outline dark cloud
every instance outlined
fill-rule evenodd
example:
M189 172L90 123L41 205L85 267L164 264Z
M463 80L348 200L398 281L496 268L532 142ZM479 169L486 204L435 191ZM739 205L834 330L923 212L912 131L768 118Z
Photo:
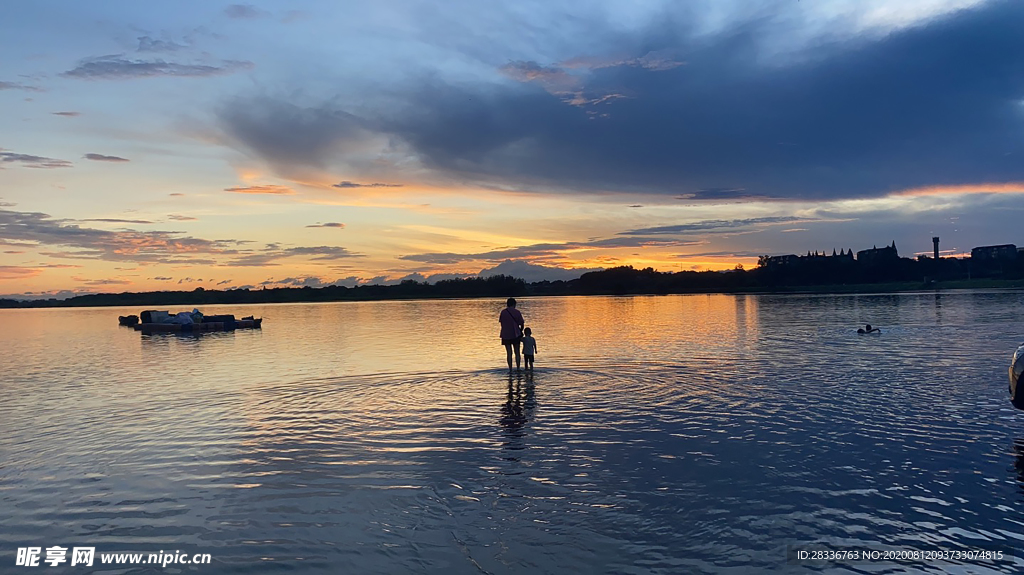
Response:
M337 222L326 222L328 223L308 225L307 224L306 228L337 228L341 229L345 228L345 224Z
M125 158L114 156L105 155L93 153L88 153L83 156L86 160L87 159L95 161L112 162L116 163L121 162L128 162L129 160Z
M374 183L359 183L348 181L343 181L333 185L332 187L345 189L352 188L393 188L402 187L402 184Z
M51 114L66 117L76 117L81 115L81 112L69 111L62 111L58 112L54 112Z
M26 167L43 169L62 168L71 168L73 164L69 161L39 156L2 151L0 151L0 164L17 162Z
M225 8L224 12L229 18L236 19L254 19L262 17L265 14L251 5L245 4L232 4Z
M64 77L95 80L100 79L125 79L166 76L179 77L204 77L225 75L252 68L253 63L245 61L224 61L215 65L205 64L193 64L170 62L158 59L154 60L132 60L119 55L111 55L82 60L76 67L60 74Z
M228 139L243 149L263 159L283 174L293 173L300 167L326 168L330 161L361 150L376 136L369 122L355 115L330 107L305 107L267 98L238 98L221 107L217 112L221 128Z
M151 279L159 281L168 281L173 280L173 278L169 276L158 276L151 278Z
M1024 179L1021 102L1024 98L1023 35L1024 2L995 0L880 35L868 34L840 41L823 36L795 53L774 54L771 48L796 29L784 3L773 16L761 12L712 34L693 29L684 5L672 5L646 29L633 32L593 28L590 41L625 55L601 61L511 62L502 67L507 82L450 83L431 73L379 99L378 109L363 104L357 116L335 103L307 108L259 97L225 107L219 115L227 133L273 165L321 165L340 156L339 150L372 136L397 142L424 167L453 181L522 189L662 193L693 200L819 199L879 196L912 187Z
M608 118L592 122L546 95L530 90L500 90L428 84L412 96L421 108L414 114L395 117L390 130L411 144L427 164L438 169L481 177L511 179L524 172L564 186L696 193L699 198L747 195L813 198L865 196L923 184L1021 179L1024 165L1006 152L1019 151L1022 120L1019 101L1024 97L1024 69L1019 64L1024 42L1019 25L1024 19L1024 3L995 2L876 38L859 38L845 43L820 43L802 58L767 65L758 50L767 35L780 32L781 23L759 18L712 37L680 36L673 22L645 32L650 40L687 55L687 65L657 72L625 66L601 68L587 79L589 89L610 93L623 86L633 97L616 101Z

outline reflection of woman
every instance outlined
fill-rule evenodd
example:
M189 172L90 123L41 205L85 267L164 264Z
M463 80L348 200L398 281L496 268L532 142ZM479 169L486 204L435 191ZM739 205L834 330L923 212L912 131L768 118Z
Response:
M526 434L524 429L536 404L533 376L528 372L526 376L526 382L524 387L521 375L509 375L509 385L507 390L506 401L502 407L500 423L504 431L505 441L502 445L503 449L513 452L525 449L524 438ZM509 461L520 461L519 456L514 453L508 453L503 458ZM516 378L514 383L512 377Z
M515 352L515 361L516 369L519 370L521 362L521 357L520 346L522 334L522 330L525 323L524 319L520 311L516 309L516 299L509 297L506 303L507 307L502 310L499 315L499 322L501 327L500 332L501 343L506 348L507 362L510 373L512 370L512 363L513 347Z

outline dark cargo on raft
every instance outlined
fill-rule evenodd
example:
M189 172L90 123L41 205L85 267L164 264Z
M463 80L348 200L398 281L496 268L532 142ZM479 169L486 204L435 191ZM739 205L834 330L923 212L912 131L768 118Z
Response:
M145 333L191 333L221 331L232 331L238 329L261 329L262 319L250 316L237 320L233 314L204 315L195 308L192 312L181 312L173 315L166 311L148 310L141 312L137 321L131 320L136 316L123 316L118 318L120 324Z

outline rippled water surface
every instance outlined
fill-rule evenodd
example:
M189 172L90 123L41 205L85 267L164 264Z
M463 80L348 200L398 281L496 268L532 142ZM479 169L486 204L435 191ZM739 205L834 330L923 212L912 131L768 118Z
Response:
M1020 572L1024 562L788 565L787 546L808 544L1020 549L1024 540L1024 415L1008 405L1006 372L1010 356L1024 338L1024 294L1018 291L856 296L694 296L524 299L520 306L538 341L537 373L508 375L498 337L499 300L476 300L277 305L203 309L266 317L263 330L197 336L145 335L117 325L116 316L140 309L0 310L0 573L14 569L16 548L26 546L94 546L100 551L211 553L214 562L194 572L497 573L876 572ZM883 327L882 335L857 336L855 327L866 322Z

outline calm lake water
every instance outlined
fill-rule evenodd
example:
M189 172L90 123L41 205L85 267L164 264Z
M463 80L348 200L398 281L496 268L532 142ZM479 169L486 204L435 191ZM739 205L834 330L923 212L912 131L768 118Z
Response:
M502 300L419 301L213 307L202 311L264 316L264 330L196 336L146 335L118 326L115 317L141 308L0 310L0 571L34 572L14 565L17 547L94 546L98 551L211 553L212 566L147 568L145 572L528 573L969 572L1021 572L1024 561L787 564L787 545L911 547L918 549L1001 549L1024 558L1024 414L1011 409L1006 390L1010 354L1024 339L1024 292L968 292L843 296L724 296L526 298L519 304L539 343L535 375L507 375L496 323ZM854 331L863 322L883 327L882 335L858 336ZM65 566L43 572L87 573L90 568ZM95 565L91 570L114 573L129 567Z

